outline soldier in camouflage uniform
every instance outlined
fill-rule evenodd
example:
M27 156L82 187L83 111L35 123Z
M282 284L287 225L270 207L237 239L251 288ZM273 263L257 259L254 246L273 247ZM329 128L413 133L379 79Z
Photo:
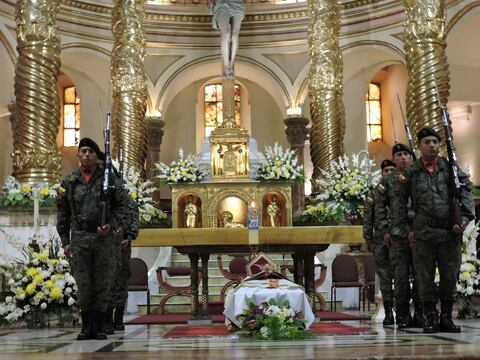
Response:
M131 275L130 265L131 251L131 242L137 238L139 231L139 208L137 203L133 198L129 197L129 213L130 215L128 224L126 224L124 237L121 243L121 251L118 265L119 269L116 277L114 295L115 303L114 326L115 330L124 330L123 317L128 295L128 280Z
M363 220L363 236L367 244L369 249L375 256L376 271L380 279L380 288L384 303L385 313L385 317L383 321L383 325L394 325L393 306L392 273L390 264L389 249L384 243L380 233L375 225L376 220L375 209L375 204L378 193L378 187L371 191L367 198ZM381 163L382 177L394 171L396 165L391 161L387 159Z
M391 224L392 214L395 210L390 204L394 203L394 185L398 178L403 176L404 169L412 163L412 150L407 146L398 142L392 148L392 156L396 166L395 172L382 178L379 187L379 195L376 199L375 211L376 217L376 225L381 233L383 238L384 242L390 246L390 259L394 280L395 288L396 321L399 329L404 329L412 326L419 327L423 327L421 303L418 298L418 292L414 281L414 290L412 294L410 283L410 277L413 276L413 269L412 256L410 246L408 239L408 228L396 226ZM410 300L413 296L414 300L415 312L413 322L410 312Z
M398 203L393 204L396 208L392 221L394 225L405 227L410 226L409 240L413 248L413 261L415 268L415 272L419 285L419 294L424 308L424 333L447 332L461 332L460 327L455 325L452 320L452 312L461 260L462 234L466 226L474 217L473 209L474 205L471 189L471 183L468 177L463 171L459 171L460 182L464 184L460 191L459 200L461 204L462 225L453 224L449 184L450 170L447 159L438 156L441 138L439 134L432 128L423 128L418 132L417 136L421 157L405 170L403 177L397 179L396 186ZM409 221L407 205L410 198L414 215L413 220ZM439 270L440 280L438 290L434 280L437 265ZM438 297L441 302L441 312L439 321L436 305Z
M67 256L72 254L75 262L74 275L78 288L78 303L81 310L82 328L77 340L96 339L106 339L103 324L108 303L109 289L113 280L112 265L113 259L111 255L114 248L113 231L119 230L127 215L127 195L119 180L112 176L110 182L113 186L109 192L107 200L107 223L102 227L100 223L103 175L103 170L97 165L98 157L101 153L97 144L89 138L85 138L80 141L77 153L81 166L70 175L64 178L60 188L57 203L57 229Z

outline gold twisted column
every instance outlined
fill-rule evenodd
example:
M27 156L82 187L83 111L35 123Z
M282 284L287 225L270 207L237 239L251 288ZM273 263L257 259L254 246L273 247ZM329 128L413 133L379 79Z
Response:
M310 110L312 123L310 135L310 152L313 165L312 179L317 179L321 174L320 169L328 169L330 161L339 157L344 152L343 141L345 126L345 113L342 99L343 91L343 68L341 52L339 45L339 36L341 25L340 10L336 0L308 0L308 7L310 19L308 29L308 42L310 57L310 70L308 83L310 99ZM312 182L314 192L318 192L318 185Z
M404 0L406 15L404 26L405 37L404 44L406 52L406 60L408 72L408 79L406 103L408 120L412 130L412 134L416 134L423 126L431 126L442 134L444 132L436 95L434 77L436 77L442 102L446 104L448 100L449 90L449 70L445 51L446 45L446 16L444 0Z
M112 131L114 142L113 154L117 154L120 146L122 146L123 156L125 163L133 167L145 175L145 162L147 154L147 129L144 121L145 117L147 97L147 82L143 64L146 53L146 44L143 24L145 0L114 0L114 6L112 14L112 29L114 41L111 64L111 74L113 86Z
M16 121L14 126L13 141L14 150L12 154L13 170L13 175L21 182L35 183L44 182L54 183L59 181L60 173L61 155L57 147L56 140L60 122L59 99L57 88L57 79L60 67L60 52L59 39L56 26L56 18L59 8L59 0L18 0L15 13L18 57L15 72L15 110Z

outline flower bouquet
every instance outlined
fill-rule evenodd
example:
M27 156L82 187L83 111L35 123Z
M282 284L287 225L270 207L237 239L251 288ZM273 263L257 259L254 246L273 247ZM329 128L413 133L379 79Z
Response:
M296 153L292 150L287 149L283 150L279 144L275 143L273 149L270 145L265 148L265 154L266 164L260 167L256 172L254 176L254 179L262 181L287 181L302 182L304 179L303 166L299 162Z
M78 318L78 309L76 305L78 288L73 277L70 272L70 266L57 239L40 246L38 252L28 245L23 248L24 259L13 263L4 263L0 265L1 270L7 280L8 292L4 302L0 304L0 323L13 323L25 320L28 326L46 326L54 317L62 327L65 322L76 322Z
M185 158L182 147L179 150L179 156L177 160L170 163L170 165L160 162L156 163L154 167L159 173L157 176L161 181L175 183L179 183L200 182L207 174L205 171L199 168L195 156L189 153Z
M158 190L152 181L148 180L144 181L141 177L139 172L132 167L124 164L122 168L123 175L124 187L133 200L139 205L139 221L141 225L162 224L162 225L171 226L171 222L168 218L166 213L160 210L156 206L156 204L151 196L152 193ZM113 161L113 165L118 169L120 164L116 161Z
M251 300L249 303L249 307L239 316L242 326L241 330L236 334L250 336L262 340L297 339L304 339L313 337L312 333L306 330L306 323L301 313L292 309L288 301L279 304L273 299L259 305L255 305Z
M465 231L463 237L463 242L462 261L457 286L457 297L456 301L458 306L458 318L474 317L478 316L478 311L472 301L472 297L480 294L480 260L477 259L475 250L469 250L469 245L473 242L474 245L478 234L479 222L473 226L470 225Z
M331 201L322 201L315 204L311 204L307 205L304 211L300 215L295 218L294 223L301 225L306 224L337 224L341 222L345 221L345 213L343 207L338 203Z
M320 178L314 180L318 185L321 192L314 198L314 202L332 202L338 205L343 211L348 218L352 217L361 218L364 212L364 204L369 192L380 180L380 171L371 171L374 165L374 161L370 160L366 151L362 151L357 154L352 154L351 159L346 155L341 156L336 160L330 161L330 167L329 171L321 170L322 174Z
M0 207L22 207L33 206L34 198L34 192L38 191L39 202L40 206L51 207L56 205L57 192L61 184L56 184L52 186L46 183L39 183L32 186L28 184L20 184L12 175L5 178L3 190L0 194Z

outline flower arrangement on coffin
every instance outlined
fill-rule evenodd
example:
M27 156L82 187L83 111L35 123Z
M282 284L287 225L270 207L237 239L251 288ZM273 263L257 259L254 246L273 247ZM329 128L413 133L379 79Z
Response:
M304 179L303 165L299 163L296 152L288 149L285 150L276 142L273 147L269 146L266 146L264 155L266 160L266 164L260 167L256 172L254 176L255 179L261 181L287 181L302 182Z
M34 198L34 192L38 190L39 205L47 207L54 207L56 203L57 192L61 184L56 184L52 186L46 183L39 183L32 186L28 184L23 184L19 182L12 176L9 176L5 178L3 190L0 194L0 207L25 207L33 206Z
M177 160L170 163L170 165L160 162L156 163L154 167L159 173L157 176L161 181L175 183L179 183L200 182L207 174L206 172L198 167L197 159L194 155L188 154L185 158L183 148L180 148L178 154L179 155Z
M458 306L458 318L474 317L478 316L478 312L472 301L472 297L480 294L480 260L477 259L475 249L469 250L469 245L475 243L479 230L479 223L472 225L473 221L467 228L464 233L463 236L462 261L457 286L457 297L456 301Z
M279 304L273 299L259 305L255 305L252 301L249 301L249 306L239 317L243 328L236 334L250 336L260 340L299 339L304 339L313 337L312 333L306 330L306 322L303 318L301 312L292 309L288 301Z
M362 218L364 211L364 204L368 194L373 187L379 182L381 176L379 170L373 171L374 161L368 158L368 152L363 150L356 154L352 154L351 158L346 155L341 156L336 160L330 161L330 167L329 171L321 170L322 174L320 178L314 180L319 186L321 193L314 198L312 202L332 202L338 205L342 209L348 219L352 221L351 217Z
M12 263L0 263L0 269L7 280L8 288L7 295L3 303L0 303L0 323L13 323L25 320L28 326L46 326L53 318L57 319L61 326L67 322L74 322L78 321L77 293L78 289L74 279L70 272L70 266L59 243L59 239L54 239L38 247L38 252L28 245L23 247L24 258Z
M308 204L305 209L300 215L295 218L294 223L302 225L303 224L337 224L341 222L345 221L345 215L344 208L338 203L331 201L323 201L316 203L312 204Z
M124 163L122 170L123 173L124 187L134 201L136 201L139 207L139 220L141 225L160 224L170 226L171 224L166 213L160 210L156 206L156 204L151 196L152 193L158 190L152 181L148 180L144 181L141 177L139 172L135 170L135 168ZM118 162L114 160L113 165L118 169L120 168Z

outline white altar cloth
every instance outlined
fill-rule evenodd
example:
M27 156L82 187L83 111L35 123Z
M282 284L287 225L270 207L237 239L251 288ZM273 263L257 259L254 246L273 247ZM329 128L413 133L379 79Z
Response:
M249 299L258 305L273 298L279 303L287 300L293 310L300 311L303 315L306 321L307 330L316 318L313 313L304 290L302 287L288 280L280 279L278 288L270 288L268 284L268 280L257 280L243 281L240 285L227 295L225 302L224 316L238 326L241 327L241 323L237 317L242 314L244 310L248 308Z

